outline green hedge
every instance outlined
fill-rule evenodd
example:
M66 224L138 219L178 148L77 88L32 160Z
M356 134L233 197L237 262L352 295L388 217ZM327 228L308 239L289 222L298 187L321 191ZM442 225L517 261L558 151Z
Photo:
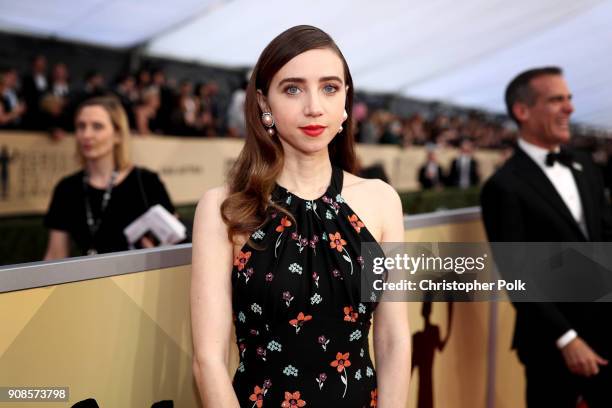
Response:
M427 213L440 210L461 208L475 206L479 206L479 201L480 187L474 187L468 189L448 188L440 191L430 190L414 192L408 192L400 193L400 196L404 213L409 214Z
M0 265L28 262L40 260L44 255L47 239L47 232L43 225L43 216L22 216L22 217L0 218ZM431 212L442 209L460 208L474 206L479 204L479 188L473 188L468 190L448 189L440 191L406 192L400 194L404 212L408 214L413 214ZM195 211L195 204L176 208L180 218L188 227L190 233ZM78 255L78 251L74 247L71 252L74 255Z

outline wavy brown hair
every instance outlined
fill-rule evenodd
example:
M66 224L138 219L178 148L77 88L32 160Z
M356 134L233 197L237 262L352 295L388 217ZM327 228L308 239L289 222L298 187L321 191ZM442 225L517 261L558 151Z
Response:
M300 25L286 30L271 41L261 54L252 72L246 92L245 108L246 136L244 147L228 175L228 196L221 205L221 215L228 228L228 238L233 241L236 236L250 234L265 222L269 209L273 208L292 217L285 209L272 202L270 197L284 164L284 152L278 137L269 135L261 122L261 110L257 101L258 89L267 97L272 77L287 63L296 56L312 49L330 49L341 58L344 69L345 85L348 85L345 106L348 116L343 126L343 131L334 137L328 147L331 164L353 173L356 167L352 118L353 98L354 94L352 78L346 61L339 48L328 34L314 26Z

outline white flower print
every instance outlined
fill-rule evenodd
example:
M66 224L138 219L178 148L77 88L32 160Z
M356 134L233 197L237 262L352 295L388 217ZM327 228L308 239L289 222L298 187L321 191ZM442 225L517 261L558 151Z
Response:
M242 373L245 372L244 362L240 362L239 366L238 366L237 370Z
M369 377L373 376L373 371L371 367L370 369L369 365L366 370L366 375Z
M292 365L288 365L284 368L283 373L288 376L292 376L297 377L298 375L298 369L292 366Z
M275 341L270 341L267 346L267 349L271 351L278 351L278 352L282 351L282 347L281 344Z
M363 314L366 313L366 307L363 303L359 303L359 306L358 307L359 313Z
M364 350L362 347L360 350L360 357L363 357L364 355Z
M238 313L238 320L242 323L244 323L246 321L246 317L242 311Z
M331 220L333 217L332 213L328 210L327 209L325 215L326 219L327 219Z
M302 273L302 268L299 264L295 263L292 263L288 268L290 272L299 274L300 276Z
M358 369L355 374L355 376L354 376L356 380L360 380L362 378L361 371L362 370Z
M350 341L359 340L362 336L362 334L360 330L356 330L350 334L350 338L349 339Z
M252 236L253 239L263 239L265 236L265 232L260 229L259 229L253 233Z
M251 309L253 312L261 315L262 313L262 308L257 303L253 303L251 306Z
M318 304L322 301L322 297L317 293L315 293L311 298L310 300L312 305L317 304Z
M336 199L336 202L341 203L345 203L345 201L343 197L339 194L338 194L335 199Z

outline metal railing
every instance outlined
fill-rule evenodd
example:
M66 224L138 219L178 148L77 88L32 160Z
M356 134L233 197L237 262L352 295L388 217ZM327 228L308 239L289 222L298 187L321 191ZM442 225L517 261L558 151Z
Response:
M191 264L191 244L183 244L174 246L118 252L91 256L84 256L52 261L42 261L4 266L0 267L0 293L100 278L186 265ZM447 210L430 213L414 215L409 215L404 218L404 225L406 230L446 224L469 222L480 218L480 207L470 207L461 209Z

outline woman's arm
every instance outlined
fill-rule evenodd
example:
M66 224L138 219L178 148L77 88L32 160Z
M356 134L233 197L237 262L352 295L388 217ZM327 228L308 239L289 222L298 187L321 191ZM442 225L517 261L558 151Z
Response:
M44 259L45 260L61 259L69 256L70 246L70 238L68 232L60 230L50 229L48 243Z
M225 195L224 188L216 188L206 192L198 204L194 221L191 291L191 315L194 350L193 369L201 400L204 408L213 407L240 408L228 372L228 365L232 325L231 278L233 248L227 237L227 229L221 218L220 205Z
M408 403L408 394L411 366L411 334L409 325L407 304L403 302L388 302L380 302L374 313L374 347L378 386L378 408L388 408L392 407L405 408ZM404 242L403 213L400 199L396 191L387 184L382 184L381 199L385 206L384 210L382 242Z

